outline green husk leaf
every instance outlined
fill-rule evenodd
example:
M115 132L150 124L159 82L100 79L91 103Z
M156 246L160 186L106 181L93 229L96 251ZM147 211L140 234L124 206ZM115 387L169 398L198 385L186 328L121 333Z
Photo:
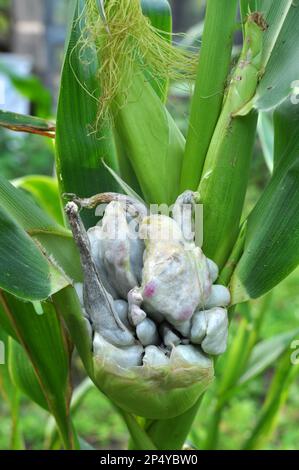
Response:
M134 84L130 89L127 103L117 113L115 120L115 125L123 146L136 173L146 203L163 203L170 204L174 202L178 194L181 165L185 142L184 138L165 107L144 77L141 71L135 71Z
M97 2L93 0L86 0L88 20L86 26L87 37L83 34L81 38L81 45L83 49L89 46L89 38L92 38L98 55L99 63L98 77L102 93L99 98L98 123L111 117L111 105L120 108L128 102L130 88L134 86L134 79L136 63L146 75L156 82L157 87L162 79L162 89L160 95L165 91L165 82L170 78L176 81L194 78L197 59L196 55L177 47L173 47L170 41L165 40L166 30L171 26L163 20L162 24L165 29L161 31L155 28L156 21L151 14L149 19L143 14L141 0L110 0L105 5L106 21L103 25L99 12ZM157 4L157 10L165 9L165 2Z
M111 129L105 125L98 127L96 123L97 119L98 104L101 91L97 77L98 63L96 54L92 47L82 48L80 42L84 30L86 9L84 0L79 0L74 2L72 10L71 27L66 49L62 74L57 116L56 143L56 166L61 193L74 193L80 197L88 197L101 192L118 190L118 186L100 162L104 158L110 167L117 171L117 160L115 144ZM82 216L88 227L96 224L96 218L91 213L83 210Z

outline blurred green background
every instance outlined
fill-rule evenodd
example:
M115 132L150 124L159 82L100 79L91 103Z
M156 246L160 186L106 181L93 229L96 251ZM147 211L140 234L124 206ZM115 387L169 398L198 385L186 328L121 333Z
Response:
M24 44L18 44L16 39L20 33L17 27L20 21L18 7L24 0L0 0L0 53L31 53L33 60L32 73L27 77L14 77L2 67L4 57L0 54L0 72L8 77L12 88L19 97L27 100L30 113L46 117L54 115L62 53L67 1L38 0L45 8L39 20L44 26L46 41L39 43L43 48L41 59L35 51L33 42L26 45L28 50L23 51ZM263 374L235 393L225 409L220 426L220 436L218 447L222 449L238 449L255 426L257 413L263 402L273 375L275 364L262 373ZM53 146L50 139L29 135L16 135L8 131L0 130L0 174L11 180L29 174L53 175ZM89 443L97 448L125 448L127 435L125 426L108 401L95 389L91 389L82 402L75 418L75 423L80 431L80 435ZM261 340L299 327L299 298L298 294L299 270L297 270L272 292L260 335ZM299 449L298 425L299 409L298 379L291 386L288 398L282 409L276 429L265 449ZM39 449L43 447L45 430L41 423L47 423L48 417L46 413L23 396L21 407L21 425L27 449ZM204 2L197 0L172 0L175 31L186 31L195 25L188 37L189 42L194 44L194 36L200 29L200 23ZM257 141L251 172L251 180L247 196L246 211L250 209L267 183L269 175L262 152L261 144ZM196 448L205 438L205 430L212 412L212 390L206 396L189 439ZM169 107L181 128L185 132L189 101L189 93L173 87L170 98ZM0 449L9 449L10 445L11 421L9 411L3 398L0 402ZM230 331L230 341L237 336L242 314L237 310ZM79 359L74 360L74 383L78 384L83 377ZM224 356L217 365L217 381L226 373ZM252 303L252 311L256 312L264 299Z

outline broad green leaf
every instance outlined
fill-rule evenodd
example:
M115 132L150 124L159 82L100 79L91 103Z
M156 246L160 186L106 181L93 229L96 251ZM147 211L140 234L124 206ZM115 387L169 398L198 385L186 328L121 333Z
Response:
M265 73L260 82L254 101L255 108L259 110L271 110L284 101L286 97L290 96L294 91L296 84L298 88L299 70L299 63L298 58L299 48L298 44L299 24L299 3L296 1L272 2L271 10L276 12L275 18L278 18L278 26L272 21L272 17L268 22L270 27L267 36L271 35L275 37L275 30L279 32L275 47L270 51L269 60L265 70ZM283 11L281 11L281 18L279 21L279 16L280 10L288 10L286 18Z
M68 232L65 228L61 226L54 220L36 204L32 200L31 198L22 191L14 187L11 183L1 176L0 177L0 204L19 225L21 225L24 230L31 233L39 230L42 232L57 232L63 234L67 234Z
M33 304L28 302L22 302L9 294L1 294L1 300L4 311L14 328L19 343L23 347L31 362L46 400L48 408L55 418L63 440L65 448L73 448L75 444L74 441L73 431L69 413L69 406L71 390L70 386L69 365L70 361L68 345L61 321L56 314L52 304L49 302L45 302L40 305L42 309L42 314L37 314ZM19 360L18 367L23 367L23 374L26 374L26 365ZM30 369L29 371L29 378L26 385L32 378ZM22 383L25 381L23 376Z
M287 100L276 109L273 115L274 133L274 149L273 153L274 163L274 171L278 168L281 159L285 159L290 150L293 148L299 149L299 140L298 136L299 124L299 103L294 106L291 101Z
M102 123L97 124L98 98L100 94L99 83L97 76L98 63L96 55L90 47L82 49L80 41L84 24L84 0L78 0L75 5L71 31L63 66L57 116L56 139L56 159L58 179L62 193L74 193L80 197L88 197L102 192L117 190L117 185L101 163L103 157L110 167L117 171L117 160L114 139L110 129ZM92 225L96 220L90 211L82 212L83 218L88 226Z
M17 387L32 400L40 406L48 411L49 409L46 399L33 367L23 347L16 341L10 338L9 343L9 349L8 353L9 357L9 367L10 375L16 387Z
M64 287L69 283L55 267L47 260L27 233L0 207L0 262L1 266L0 275L0 288L17 296L17 297L29 300L40 300L45 299L58 290Z
M36 204L32 201L31 197L15 187L6 180L0 176L0 205L22 229L26 231L42 248L48 259L63 270L68 278L80 281L82 277L80 263L77 249L74 242L70 231L60 225L45 212Z
M57 313L64 321L67 327L71 337L76 347L82 361L88 374L92 378L94 375L91 340L87 329L86 322L83 317L80 303L78 297L74 288L70 286L67 287L53 296L53 302Z
M30 133L42 135L53 138L55 137L55 125L43 119L31 116L14 113L0 110L0 126L14 131Z
M0 326L0 349L3 345L5 354L4 359L4 365L1 361L2 357L0 351L0 398L6 402L9 408L11 419L11 423L9 431L10 433L10 441L9 448L12 450L20 450L24 449L24 442L20 422L20 404L21 396L20 391L11 380L8 366L9 360L9 349L8 345L10 339L5 331Z
M299 329L284 333L275 336L266 340L262 341L256 345L252 352L245 370L239 379L238 385L243 385L247 382L255 377L267 368L275 363L280 356L289 348L292 341L299 333Z
M16 333L12 322L10 318L8 318L6 314L2 303L0 298L0 332L4 331L3 332L7 337L7 335L18 341ZM1 295L1 290L0 292L0 297Z
M292 364L290 360L290 351L288 350L281 359L278 365L272 380L263 405L257 418L257 422L251 434L244 444L243 449L249 450L262 448L265 442L268 442L274 430L282 408L286 401L292 384L298 376L299 370L299 365Z
M70 408L72 416L73 418L77 412L80 412L80 408L84 400L91 390L95 388L95 386L89 377L86 377L74 390L72 396ZM60 440L55 421L52 416L51 416L47 424L46 429L45 438L46 444L46 448L52 450L60 448Z
M262 149L263 155L267 166L271 174L273 171L274 140L273 118L271 113L261 112L260 111L259 115L257 128L260 142Z
M48 176L38 175L29 175L31 176L26 176L13 181L14 186L22 189L26 191L31 194L40 207L51 217L59 224L62 226L64 225L64 217L62 211L61 203L59 194L58 183L56 179Z
M276 154L275 158L278 163L270 182L248 219L247 236L244 252L233 275L231 283L232 301L236 303L252 298L257 298L273 288L298 266L299 260L299 145L297 137L299 129L299 119L294 117L299 114L299 105L289 105L288 136L291 132L293 137L284 149L279 145L281 155ZM280 137L280 128L276 122L275 131L275 143ZM286 125L284 122L281 132L282 137L285 132Z

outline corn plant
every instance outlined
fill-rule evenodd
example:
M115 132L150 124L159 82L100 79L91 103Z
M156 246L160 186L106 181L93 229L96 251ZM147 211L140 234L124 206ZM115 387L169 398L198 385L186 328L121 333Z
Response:
M266 438L298 368L289 368L288 346L297 332L289 332L267 344L258 342L262 313L254 320L247 312L247 302L267 294L298 266L299 258L298 84L298 45L299 7L295 1L273 2L266 0L207 0L200 51L184 49L173 40L171 9L168 0L71 0L56 122L1 111L0 124L8 129L39 134L54 139L57 178L25 177L12 183L0 178L1 260L0 285L0 322L10 363L4 391L11 389L10 381L53 416L58 432L53 427L48 441L74 450L84 446L72 420L74 412L81 412L72 388L71 359L76 348L87 374L87 389L92 383L107 396L128 427L131 449L180 449L184 445L198 411L214 378L215 357L226 350L228 320L233 322L236 305L244 318L225 358L226 367L214 397L211 421L204 440L198 443L199 448L216 448L221 413L233 391L283 356L254 434L243 446L255 449ZM258 129L271 171L270 182L249 214L244 209L251 160ZM193 91L186 139L166 107L170 84L186 82ZM243 45L237 60L232 59L234 33L242 29ZM18 392L8 393L14 418L18 413ZM23 445L17 423L12 437L16 448ZM171 230L172 240L161 237L164 229ZM199 203L203 208L203 218L195 215ZM159 205L158 213L150 212L151 205ZM203 230L203 245L195 236ZM118 237L105 236L116 228ZM168 214L162 213L165 206L172 208Z

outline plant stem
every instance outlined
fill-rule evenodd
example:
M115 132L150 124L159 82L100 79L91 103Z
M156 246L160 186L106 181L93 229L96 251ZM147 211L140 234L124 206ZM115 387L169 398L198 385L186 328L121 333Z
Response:
M257 114L252 109L252 100L255 94L261 72L264 35L266 31L266 24L261 14L252 14L247 18L242 51L237 65L232 75L221 114L210 143L205 162L199 187L200 199L205 208L204 221L204 252L222 268L228 257L238 237L239 227L248 181L251 157L256 134Z
M131 414L126 412L119 407L115 406L116 409L121 416L125 422L130 433L132 441L130 442L129 446L131 450L155 450L158 448L154 444L145 430L141 427L136 418Z
M155 420L150 422L146 428L147 433L159 450L180 450L182 447L188 435L202 400L203 393L193 407L188 410L183 414L175 418L164 420Z
M223 0L208 0L201 48L195 89L191 107L190 121L182 170L181 183L181 191L188 189L195 190L199 183L205 159L214 130L221 110L225 86L230 67L232 46L236 20L237 0L231 0L223 5Z

